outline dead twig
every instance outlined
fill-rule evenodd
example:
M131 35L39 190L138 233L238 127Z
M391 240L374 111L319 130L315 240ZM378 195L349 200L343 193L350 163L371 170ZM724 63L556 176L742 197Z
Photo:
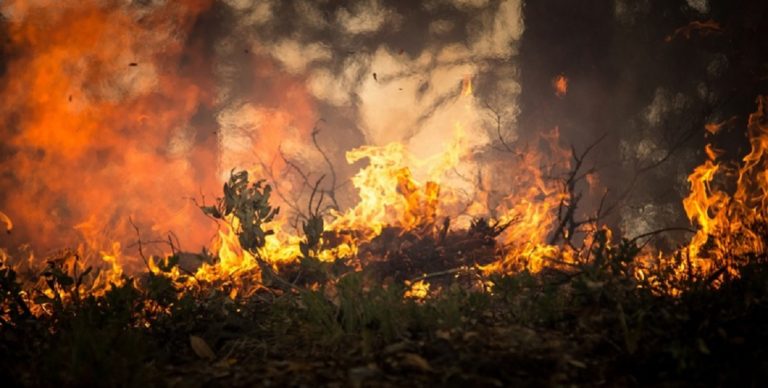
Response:
M134 222L130 216L129 218L129 223L131 224L135 231L137 236L137 241L139 254L147 269L151 274L153 272L152 271L150 267L149 262L144 253L142 240L140 235L140 231L138 227Z
M502 117L500 112L496 109L490 106L490 104L486 101L482 102L486 108L489 112L489 114L496 123L496 129L497 137L504 148L502 151L514 152L513 148L507 143L502 134Z
M315 147L322 156L326 163L330 172L331 176L330 189L324 191L333 204L333 209L338 210L340 209L339 205L336 199L336 195L335 191L337 187L337 177L334 166L330 159L322 148L319 144L317 137L320 132L318 125L321 122L325 122L325 120L321 118L316 122L312 132L312 140Z
M571 152L574 164L567 175L563 182L565 190L568 195L566 199L560 202L558 209L558 214L559 224L550 238L548 242L551 245L556 244L561 237L565 243L572 247L571 240L577 229L583 225L588 224L595 221L598 217L592 217L582 220L576 220L576 211L579 203L582 198L582 194L577 191L577 184L590 174L595 172L593 167L583 173L581 172L584 162L591 151L606 138L607 134L604 134L593 142L581 153L577 153L575 147L571 146Z
M448 275L465 272L473 272L472 268L465 266L461 266L461 267L440 271L422 275L411 279L408 281L412 283L436 277Z

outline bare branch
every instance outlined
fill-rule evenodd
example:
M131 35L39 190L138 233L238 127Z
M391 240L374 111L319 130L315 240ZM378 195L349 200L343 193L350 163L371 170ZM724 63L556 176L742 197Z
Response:
M312 134L312 140L315 147L322 156L326 163L330 171L331 177L330 189L325 191L328 196L333 204L335 210L339 210L340 208L336 199L335 191L337 187L337 177L334 166L330 159L322 148L319 144L317 137L320 132L318 125L321 122L325 122L325 120L321 118L316 123L313 129Z
M504 150L508 152L514 152L512 147L507 143L503 136L501 132L502 128L502 117L500 112L496 109L490 106L490 104L486 101L482 102L486 108L490 113L489 113L495 121L496 125L497 136L500 142L504 146Z
M146 257L143 251L143 246L138 226L135 224L131 217L129 217L129 222L135 230L137 237L138 249L140 256L144 263L147 269L150 273L152 272L147 258Z
M560 202L558 210L558 218L560 222L548 242L550 245L554 245L561 237L567 245L572 247L571 240L577 229L581 226L595 221L597 217L577 221L575 218L578 205L582 198L582 194L576 191L578 183L592 172L594 168L588 169L586 173L580 173L583 165L590 152L600 143L606 138L607 134L603 134L588 146L581 153L577 153L575 147L571 145L571 152L574 163L573 167L570 169L563 182L564 188L568 195L568 199Z

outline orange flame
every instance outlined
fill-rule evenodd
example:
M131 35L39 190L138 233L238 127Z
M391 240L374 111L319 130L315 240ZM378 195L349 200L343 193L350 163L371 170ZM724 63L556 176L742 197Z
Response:
M0 211L0 222L4 223L7 233L11 233L13 226L12 220L4 213Z
M0 116L4 146L15 152L3 164L12 174L0 183L6 191L1 205L17 222L16 242L33 241L36 248L49 249L83 239L96 251L111 247L114 240L126 243L137 238L129 217L145 232L162 235L172 230L184 238L184 242L197 247L206 243L213 231L200 215L196 205L185 199L199 195L201 188L214 191L216 138L207 136L208 130L196 131L189 125L199 107L212 101L212 94L204 88L206 69L190 50L182 57L186 37L198 14L208 7L208 1L169 2L145 8L128 4L87 0L74 5L60 4L48 7L44 1L9 1L2 5L2 11L8 15L9 44L14 52L7 65L7 75L0 86Z
M45 7L45 2L10 1L1 8L10 15L9 44L16 49L0 87L3 146L15 151L3 163L13 174L12 178L0 177L3 192L0 220L10 232L16 219L19 239L34 239L38 246L48 248L81 240L80 248L59 258L68 268L81 270L84 260L98 260L102 267L88 292L96 294L127 280L123 275L141 262L122 252L142 225L154 235L175 231L196 244L205 244L213 231L207 227L197 206L181 199L216 186L219 139L192 124L201 107L213 106L210 67L188 38L197 16L209 6L207 1L164 2L151 8L87 0L74 6ZM546 150L522 148L494 178L492 185L503 183L507 195L494 203L492 188L482 187L456 212L456 204L465 198L446 178L471 155L460 121L444 153L421 160L412 155L402 143L354 148L345 154L350 164L367 158L368 164L351 178L360 200L348 209L329 212L324 232L355 231L355 235L317 253L321 261L356 255L360 244L378 236L387 225L417 234L434 226L441 217L492 216L507 229L497 237L499 253L494 262L479 267L487 272L540 271L556 259L570 264L584 258L575 249L553 245L547 240L557 226L559 209L574 200L559 181L548 178L570 167L571 151L560 146L558 128L539 136ZM767 98L761 97L748 123L751 150L737 170L716 161L722 154L710 144L704 149L708 159L689 175L690 193L682 202L687 216L699 229L681 252L689 261L680 265L662 254L646 253L642 260L649 265L677 265L676 272L707 274L724 267L732 274L735 260L753 252L765 252L765 242L752 226L768 223L768 129L764 113ZM258 136L251 137L245 153L262 150L267 160L275 159L286 139L298 141L311 129L312 102L299 77L280 73L272 61L258 58L253 77L265 80L268 100L260 109L248 103L221 113L222 130L237 130L246 125L237 120L249 115L259 125ZM209 282L231 280L233 299L261 281L260 260L276 268L301 256L301 239L282 217L265 226L274 232L257 253L240 248L237 233L239 220L231 216L219 232L213 247L219 261L197 268L194 279ZM696 22L675 32L688 38L693 31L704 33L720 30L717 22ZM423 280L411 283L404 297L425 298L431 285ZM227 166L242 163L264 177L266 164L252 167L249 154L221 162ZM569 79L561 73L551 81L557 98L567 95ZM460 96L472 102L472 76L463 78ZM598 192L599 178L592 173L586 176L591 192ZM152 257L145 263L153 273L161 273L161 262ZM709 124L704 129L714 136L726 122ZM730 193L717 180L737 177ZM589 232L602 231L610 242L612 231L588 224ZM651 273L639 268L637 278L646 279ZM173 268L167 276L180 279L179 268ZM279 171L286 164L278 158L272 167ZM289 114L285 105L300 112L299 118ZM0 250L0 259L7 260L7 253ZM587 233L586 246L595 235Z
M424 299L429 295L430 284L424 280L419 280L412 283L409 282L405 284L409 287L405 292L404 295L405 298L418 299Z
M688 246L688 252L697 270L705 273L721 267L733 271L734 260L755 252L765 252L765 240L753 231L755 226L768 222L768 214L765 209L768 202L768 139L768 126L765 119L765 97L760 97L757 102L758 106L757 111L750 115L748 122L748 133L752 149L742 160L743 164L736 172L736 187L732 195L713 186L713 182L720 172L727 173L728 169L715 163L711 157L702 165L696 168L689 178L691 189L689 196L684 199L683 203L687 215L699 228Z
M567 94L568 86L568 79L565 75L561 74L557 76L552 80L552 85L555 91L555 96L562 98Z

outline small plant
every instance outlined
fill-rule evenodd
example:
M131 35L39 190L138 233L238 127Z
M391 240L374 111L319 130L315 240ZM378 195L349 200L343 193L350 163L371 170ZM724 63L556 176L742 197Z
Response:
M226 221L235 231L241 248L253 254L261 270L262 280L265 285L275 285L284 289L291 289L297 287L278 276L272 268L263 258L260 251L266 243L266 237L274 233L271 229L265 229L265 224L272 222L279 212L279 207L273 207L269 204L272 188L263 180L259 180L253 183L249 183L249 175L247 171L234 172L233 170L228 181L223 186L224 197L217 199L215 206L201 206L202 211L213 218Z
M201 206L202 212L214 218L231 222L230 216L236 219L236 231L241 247L253 253L258 253L259 249L263 247L267 236L273 233L273 231L263 229L264 224L272 221L279 212L279 208L272 208L269 202L272 189L263 179L249 184L249 176L247 171L234 172L233 170L228 181L223 186L224 197L218 198L215 206Z
M304 258L307 259L314 256L321 242L321 237L324 230L324 222L320 210L324 197L322 192L315 206L314 199L318 191L318 188L323 178L322 176L316 183L314 187L308 203L308 211L307 220L302 223L302 228L306 241L300 243L300 249Z

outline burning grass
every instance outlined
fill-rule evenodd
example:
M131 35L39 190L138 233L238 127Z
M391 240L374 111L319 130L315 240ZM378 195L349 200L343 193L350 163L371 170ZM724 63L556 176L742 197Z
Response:
M191 290L172 280L174 266L160 265L160 272L124 277L122 285L114 284L103 292L77 296L78 279L53 263L44 278L55 298L36 301L47 306L44 314L34 315L15 271L5 265L0 271L4 311L2 322L2 373L7 381L28 385L272 385L371 385L481 384L485 385L582 383L589 385L605 383L642 384L665 381L758 383L764 379L766 357L764 348L768 306L766 265L740 266L736 277L715 288L703 280L687 285L686 292L677 297L654 294L619 265L631 260L626 250L608 250L604 245L595 250L605 261L580 265L570 274L547 270L534 274L526 271L506 276L490 275L487 289L468 288L457 280L441 288L440 293L428 298L403 298L408 291L401 283L383 284L369 277L367 271L349 272L316 288L282 292L276 288L233 299L228 289L233 283L204 283ZM61 303L63 293L73 296Z
M690 243L671 253L653 253L643 238L622 239L596 221L578 222L572 217L578 200L570 191L584 156L573 156L575 162L562 185L548 183L539 169L520 170L519 179L527 188L499 207L506 210L493 219L475 217L466 227L456 227L440 201L440 185L433 180L421 186L398 161L401 150L364 149L372 164L357 176L364 206L322 214L323 193L313 192L299 235L287 233L271 200L272 188L263 181L251 182L247 172L234 172L224 187L224 196L201 210L224 225L214 254L191 255L174 250L166 257L145 257L140 241L138 249L146 270L127 274L120 265L120 245L95 257L84 248L58 252L44 259L15 260L0 250L0 336L1 372L8 382L25 385L346 385L458 385L650 384L668 382L759 384L766 379L768 358L763 347L768 331L768 220L765 213L766 127L763 114L765 99L748 121L752 150L735 169L717 163L715 153L690 175L691 193L683 205L698 228ZM714 179L727 169L734 184L719 189Z

